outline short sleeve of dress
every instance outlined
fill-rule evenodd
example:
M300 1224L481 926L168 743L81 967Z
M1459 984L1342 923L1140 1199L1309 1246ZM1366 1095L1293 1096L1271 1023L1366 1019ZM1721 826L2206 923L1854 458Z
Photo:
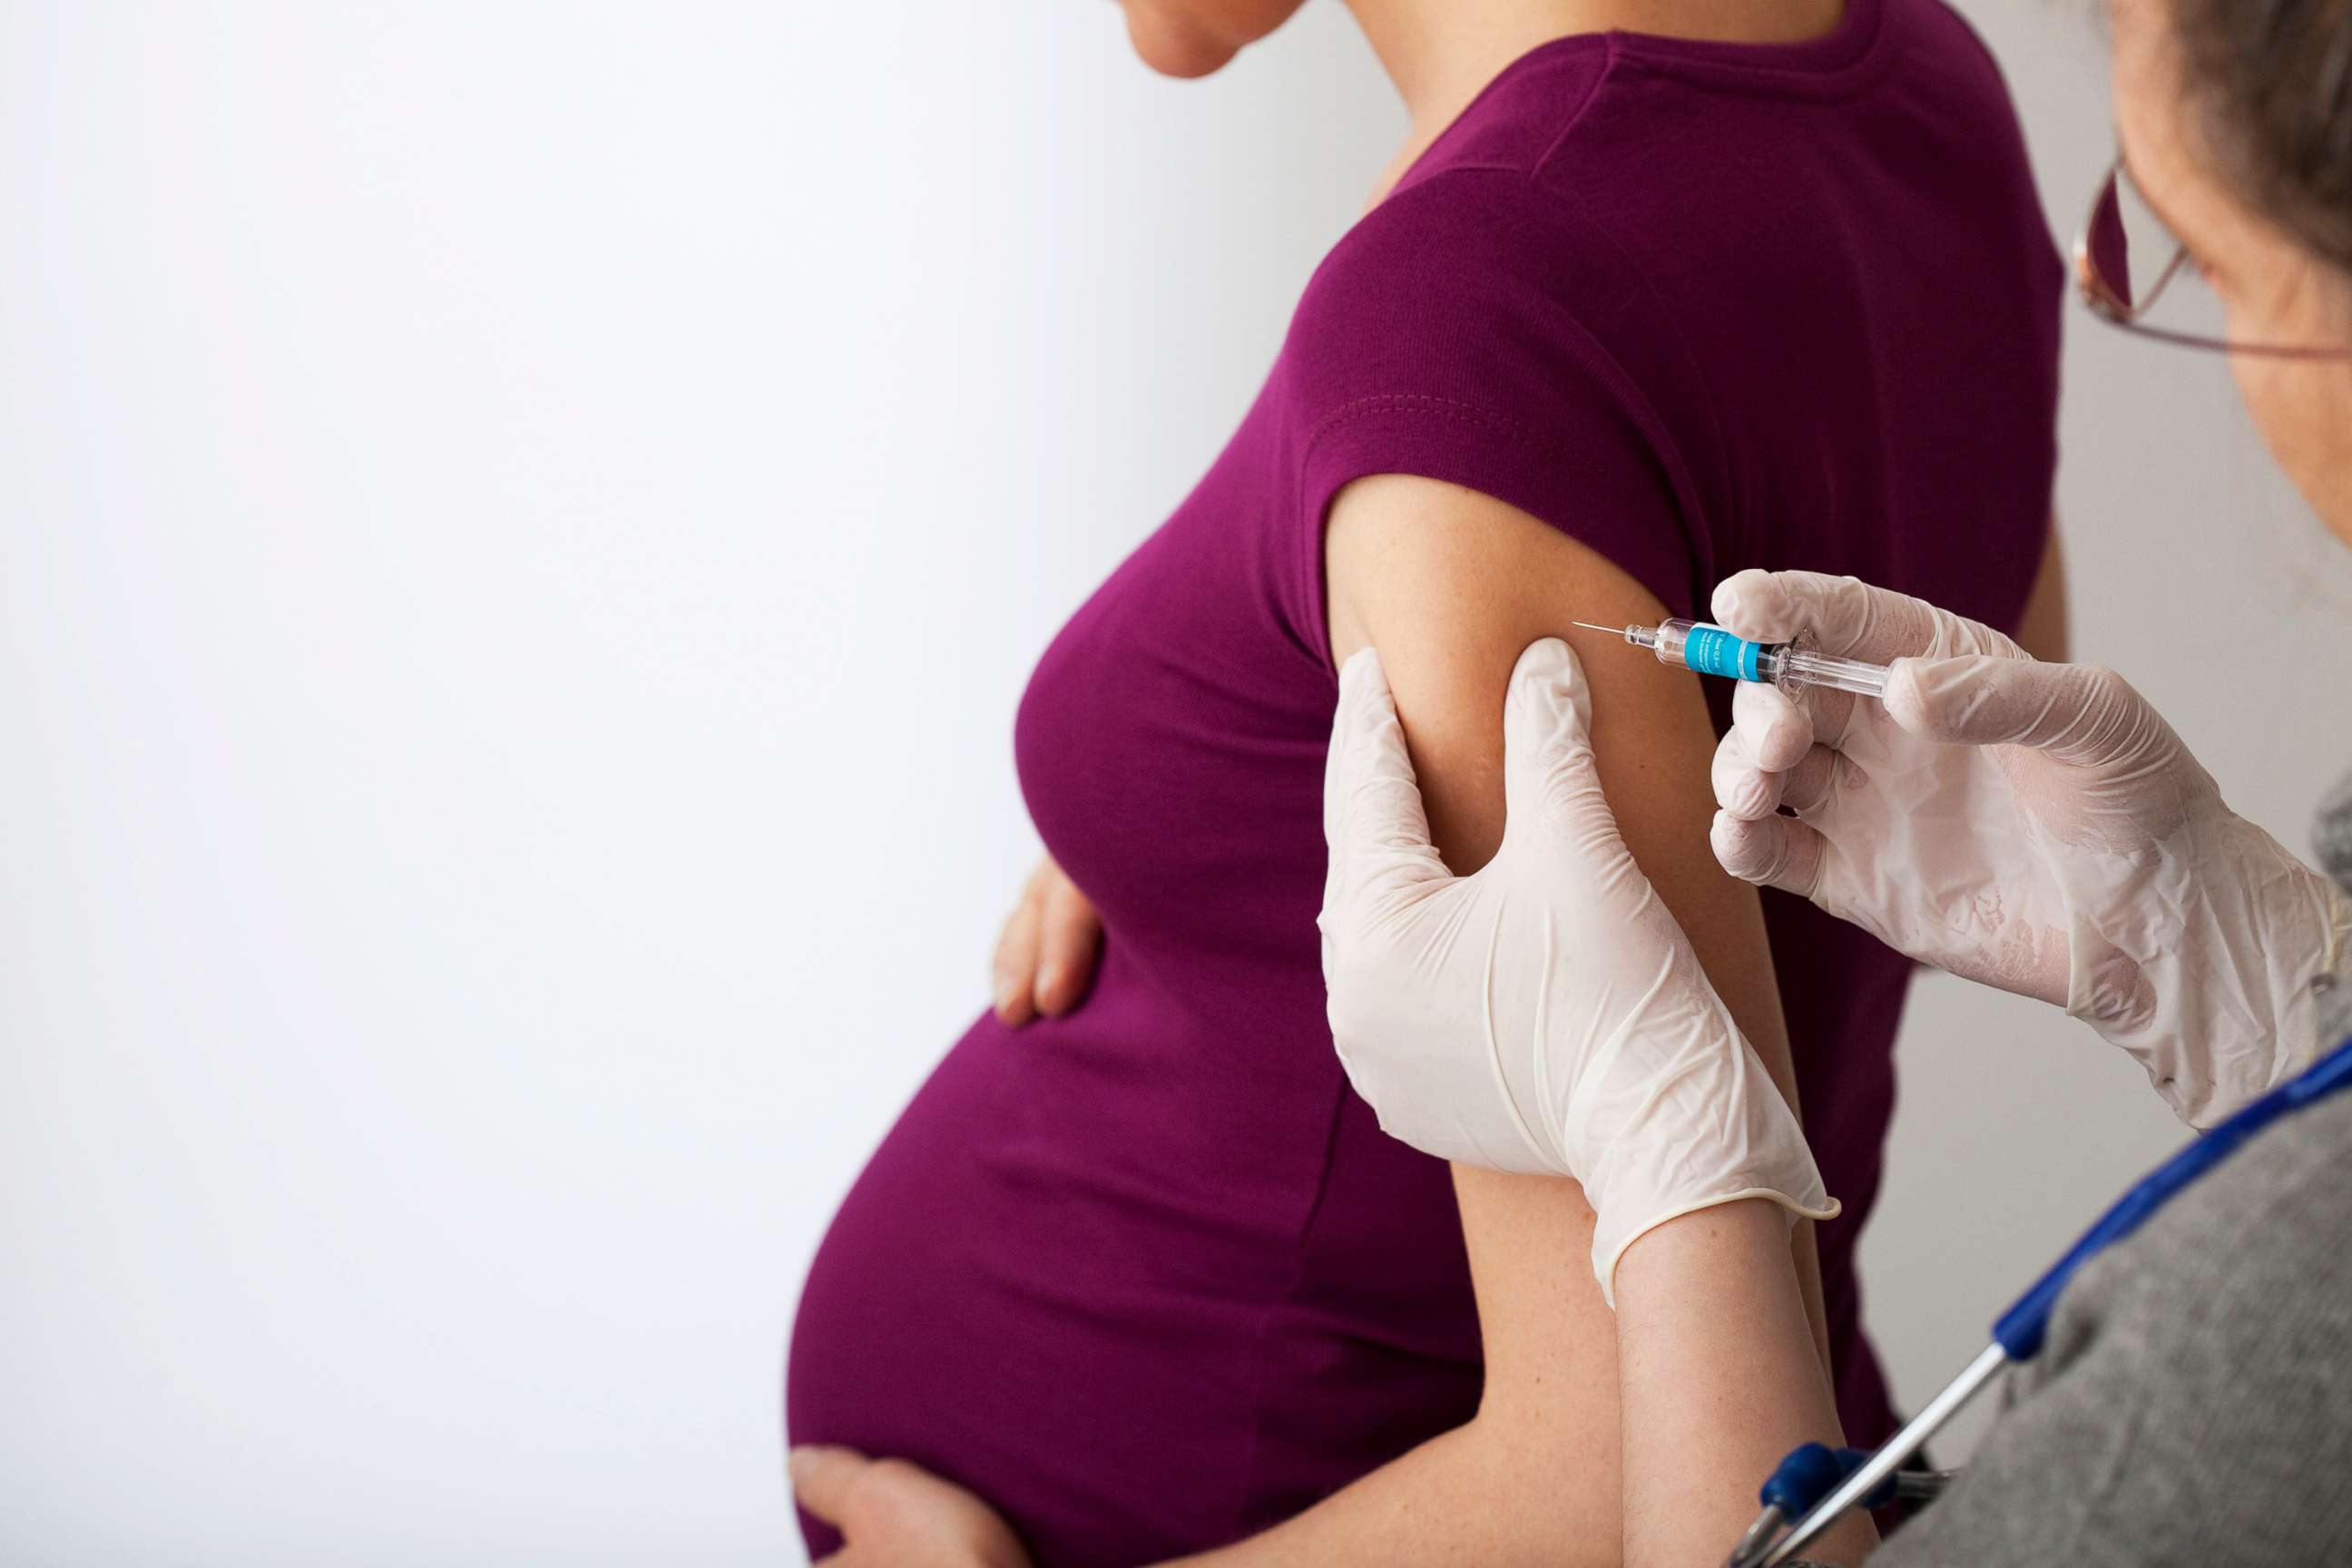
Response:
M1321 533L1331 500L1350 480L1376 474L1411 474L1458 484L1500 500L1576 538L1627 571L1675 615L1690 615L1711 577L1712 555L1698 519L1696 489L1668 425L1612 342L1645 330L1653 304L1607 246L1549 193L1511 170L1453 169L1396 193L1352 229L1319 268L1297 310L1274 384L1296 472L1307 631L1322 647Z

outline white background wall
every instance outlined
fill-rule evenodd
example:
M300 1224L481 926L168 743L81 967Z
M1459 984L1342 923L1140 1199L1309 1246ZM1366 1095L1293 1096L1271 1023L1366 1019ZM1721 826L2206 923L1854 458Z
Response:
M1343 13L1327 0L1214 82L1170 85L1142 73L1106 5L147 4L0 0L0 1559L32 1565L772 1562L797 1557L779 1475L777 1373L796 1283L833 1205L901 1101L982 1002L992 931L1034 849L1009 765L1009 716L1030 664L1066 614L1190 485L1255 390L1298 288L1385 161L1402 119ZM2074 324L2065 433L2082 647L2138 677L2255 816L2299 842L2305 801L2348 756L2336 708L2352 671L2352 580L2265 472L2217 364ZM1929 982L1908 1023L1892 1184L1867 1264L1882 1339L1913 1396L1973 1349L1991 1311L2129 1172L2179 1135L2124 1067L2042 1010ZM2062 222L2106 155L2100 64L2085 6L1975 0L2016 84ZM2252 641L2224 670L2174 628Z

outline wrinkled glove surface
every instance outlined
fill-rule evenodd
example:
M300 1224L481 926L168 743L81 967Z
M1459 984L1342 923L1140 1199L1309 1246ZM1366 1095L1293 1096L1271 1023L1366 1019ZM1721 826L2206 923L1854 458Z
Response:
M1608 1295L1617 1258L1643 1232L1681 1214L1739 1198L1767 1196L1795 1215L1826 1218L1836 1213L1792 1112L1708 982L1685 936L1630 855L1602 794L1588 737L1590 695L1567 645L1546 638L1520 657L1504 704L1507 829L1494 861L1468 877L1452 876L1433 847L1399 719L1376 653L1365 648L1344 666L1324 795L1329 868L1319 923L1332 1035L1350 1079L1392 1136L1450 1161L1506 1171L1574 1176L1595 1211L1594 1268Z
M2334 885L2225 805L2216 784L2156 710L2119 676L2099 667L2037 663L2001 634L1912 598L1847 578L1749 571L1725 581L1713 597L1717 620L1741 637L1776 643L1810 632L1822 651L1894 666L1884 704L1816 688L1792 698L1767 685L1741 684L1713 770L1719 811L1711 837L1719 860L1732 874L1802 895L1912 957L1969 978L2059 1005L2135 1058L2183 1121L2206 1127L2309 1063L2316 1033L2315 1000L2352 940L2352 905Z

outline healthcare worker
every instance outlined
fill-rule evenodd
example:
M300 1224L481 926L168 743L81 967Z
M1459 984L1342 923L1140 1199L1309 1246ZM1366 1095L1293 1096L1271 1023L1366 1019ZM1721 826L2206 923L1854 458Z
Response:
M1838 1436L1785 1246L1787 1225L1830 1204L1800 1131L1618 835L1594 772L1577 658L1557 639L1528 648L1505 697L1507 837L1492 863L1454 878L1430 847L1404 738L1372 650L1346 666L1326 792L1331 865L1322 920L1333 1035L1353 1080L1393 1133L1447 1158L1574 1176L1597 1213L1593 1264L1618 1312L1626 1563L1717 1563L1754 1514L1757 1484L1794 1445ZM1895 665L1885 702L1743 685L1715 764L1717 856L1733 874L1806 897L1923 962L2063 1007L2137 1059L2183 1120L2203 1128L2301 1069L2352 1030L2352 899L2226 805L2213 778L2124 679L2099 668L2035 663L1988 628L1849 579L1747 571L1719 586L1715 617L1740 636L1776 642L1810 631L1828 651ZM2352 1563L2352 1094L2281 1119L2073 1279L2040 1359L2011 1374L2010 1405L1961 1481L1879 1551L1861 1513L1806 1548L1807 1561L1883 1564ZM2112 8L2121 163L2086 231L2084 290L2109 317L2139 329L2171 247L2121 253L2118 214L2144 199L2221 297L2240 385L2269 447L2329 528L2352 545L2352 5L2343 0L2121 0ZM2322 818L2330 865L2352 871L2352 795ZM2310 691L2313 721L2342 728L2352 708L2342 690Z
M1445 1157L1576 1177L1597 1214L1593 1262L1617 1311L1623 1540L1592 1542L1588 1563L1716 1564L1753 1518L1758 1483L1798 1443L1839 1436L1786 1241L1791 1217L1831 1206L1801 1133L1619 836L1593 770L1579 666L1563 642L1541 641L1520 660L1504 700L1508 829L1493 862L1456 879L1430 846L1405 742L1373 651L1346 665L1326 784L1330 868L1322 918L1332 1032L1353 1080L1393 1133ZM1733 873L1808 897L1926 963L2063 1006L2137 1059L2182 1117L2205 1126L2352 1031L2352 902L2228 805L2212 778L2127 683L2103 669L2033 663L1986 628L1851 581L1748 572L1721 585L1713 611L1737 633L1773 640L1810 629L1830 650L1896 664L1884 708L1819 692L1796 704L1745 685L1716 763L1717 856ZM1880 1550L1862 1514L1805 1548L1812 1562L1908 1565L2352 1563L2352 1094L2282 1119L2072 1279L2040 1358L2009 1375L2010 1405L1961 1481ZM2330 530L2352 545L2352 0L2115 0L2111 16L2121 163L2095 204L2084 291L2114 321L2165 336L2161 285L2200 271L2227 309L2230 361L2264 441ZM829 1449L795 1456L803 1501L851 1526L845 1564L1021 1565L1022 1543L977 1498L908 1463ZM2330 867L2352 876L2352 791L2322 820ZM2121 245L2140 205L2158 211L2186 250ZM2326 689L2307 693L2312 722L2344 730L2352 702Z

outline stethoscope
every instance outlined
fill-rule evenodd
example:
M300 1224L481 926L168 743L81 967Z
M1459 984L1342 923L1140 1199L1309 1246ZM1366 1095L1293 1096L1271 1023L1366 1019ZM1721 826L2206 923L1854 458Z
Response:
M2352 1085L2352 1039L2347 1039L2303 1073L2265 1093L2182 1149L2126 1193L1992 1327L1992 1342L1874 1455L1809 1443L1788 1455L1759 1493L1764 1509L1733 1551L1727 1568L1780 1568L1853 1506L1877 1508L1897 1499L1931 1499L1951 1479L1948 1472L1897 1472L1950 1417L2010 1364L2029 1362L2042 1350L2056 1300L2078 1268L2105 1248L2134 1233L2147 1218L2272 1122Z

